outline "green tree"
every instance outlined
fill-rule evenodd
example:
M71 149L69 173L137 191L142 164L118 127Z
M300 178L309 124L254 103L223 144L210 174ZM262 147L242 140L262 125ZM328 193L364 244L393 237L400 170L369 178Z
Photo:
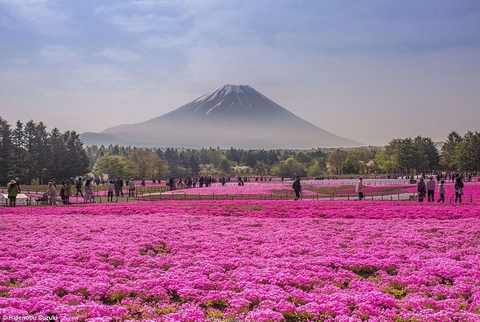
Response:
M383 173L393 173L403 169L399 169L397 162L393 159L393 156L388 153L386 149L380 149L375 155L374 162L378 170Z
M171 148L167 148L164 153L164 157L170 166L174 166L178 164L178 151L175 149Z
M253 170L254 174L258 176L265 176L270 174L270 170L268 165L264 162L257 162L254 167Z
M304 165L303 165L297 161L292 157L285 160L286 161L281 161L279 166L280 170L280 175L286 177L293 177L297 175L304 176L307 174L307 170Z
M255 151L251 150L248 150L243 156L241 161L243 165L249 166L249 167L253 168L257 162L256 155Z
M21 182L25 182L26 172L26 166L27 154L25 148L25 139L23 127L23 123L17 120L16 127L13 131L12 140L13 147L12 154L12 171L15 175L15 177L19 177Z
M321 176L324 172L325 169L318 160L315 160L313 164L308 168L307 175L310 176Z
M414 159L413 166L417 171L419 173L433 172L433 170L437 169L439 165L439 156L438 151L433 141L429 138L424 138L418 135L413 141L414 155Z
M406 139L395 139L390 142L385 148L385 152L389 157L392 163L393 172L397 172L412 173L415 167L415 163L416 157L415 150L413 145L413 141L410 137Z
M458 170L464 172L472 172L476 171L480 169L480 132L474 132L468 131L464 136L457 146L455 156L455 162L458 166Z
M63 137L58 128L54 128L49 134L48 141L48 146L50 153L51 162L47 166L48 171L49 175L61 180L68 178L69 176L67 164L67 149L66 144Z
M152 178L158 178L159 180L163 179L164 180L171 174L169 168L168 163L164 158L157 155L157 157L154 163L152 175Z
M74 177L78 175L82 175L88 173L89 160L86 151L83 147L83 142L75 131L66 131L63 135L63 140L65 141L67 153L67 158L68 172L67 177Z
M427 168L428 172L432 173L434 170L438 170L440 166L440 159L439 152L437 148L435 143L433 142L431 138L427 137L426 138L422 138L423 145L427 160Z
M338 149L338 150L331 152L328 156L328 162L333 171L334 174L340 174L344 173L344 168L347 157L347 152L343 150Z
M223 176L224 175L229 175L231 172L231 165L229 161L225 158L222 158L222 161L221 159L219 169Z
M312 162L312 157L310 155L303 152L298 152L295 156L294 158L300 163L306 165Z
M196 176L199 174L200 168L196 158L194 154L192 153L189 158L188 167L192 176Z
M238 150L231 147L230 149L226 151L226 158L230 161L232 161L238 164L241 162L242 154L243 154L243 150Z
M9 180L12 174L12 159L13 151L14 147L12 143L12 132L10 124L5 120L0 117L0 182L6 184Z
M38 179L40 183L47 183L52 175L49 171L51 164L55 162L51 155L51 146L49 140L49 136L44 123L40 122L37 124L32 120L31 120L25 124L24 132L25 134L25 147L28 154L26 170L27 174L26 179L26 183L31 183L33 180Z
M428 166L427 156L423 142L422 138L419 136L415 138L414 138L412 142L413 154L412 166L416 171L418 173L423 173L427 172Z
M131 177L133 172L127 159L124 157L116 155L104 155L98 159L95 163L92 171L95 175L100 177L104 174L108 174L110 178L126 178Z
M462 140L462 138L457 132L453 131L453 132L449 133L446 140L442 146L441 151L440 159L440 163L444 170L450 171L454 171L457 169L456 158L456 149L458 145Z
M358 174L360 171L360 160L358 156L359 155L347 153L347 156L344 165L344 169L342 170L346 173L354 174Z
M129 154L128 159L130 163L130 167L132 170L132 175L136 178L141 179L145 179L149 176L151 176L154 168L155 163L159 157L151 149L134 148Z
M357 174L360 173L364 173L366 169L366 164L373 158L373 154L368 150L360 148L354 148L356 149L351 149L347 151L347 157L345 161L345 167L344 171L347 173L353 173Z

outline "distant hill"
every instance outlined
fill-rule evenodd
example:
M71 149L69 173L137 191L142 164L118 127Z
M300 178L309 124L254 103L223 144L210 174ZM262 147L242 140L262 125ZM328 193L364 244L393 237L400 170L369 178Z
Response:
M86 145L99 144L108 145L114 142L122 142L126 145L149 147L174 147L197 148L208 147L257 149L262 148L271 149L282 148L305 149L323 147L349 147L363 145L358 142L338 136L322 129L302 119L269 99L248 85L225 85L188 103L168 113L141 123L121 125L109 128L100 133L83 133L81 137Z
M113 145L126 146L131 145L131 143L122 140L112 135L100 133L89 132L85 132L80 135L80 136L85 146L89 146L96 145L100 146L103 145L108 147L111 143Z

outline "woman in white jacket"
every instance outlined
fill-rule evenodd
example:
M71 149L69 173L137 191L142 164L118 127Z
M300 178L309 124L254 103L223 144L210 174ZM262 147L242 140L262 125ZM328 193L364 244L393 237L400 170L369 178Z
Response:
M48 194L49 198L49 204L54 205L56 205L57 195L57 190L55 186L54 187L53 182L49 182L48 185L48 189L46 193Z
M356 185L355 192L358 193L358 200L363 200L364 196L364 192L363 191L365 187L365 185L363 183L363 177L359 177L359 179Z

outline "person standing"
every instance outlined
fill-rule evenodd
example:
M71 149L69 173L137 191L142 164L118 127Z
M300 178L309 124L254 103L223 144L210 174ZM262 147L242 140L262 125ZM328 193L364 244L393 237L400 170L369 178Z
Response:
M430 176L426 184L427 192L427 193L428 202L434 202L434 198L435 182L433 178L433 176Z
M300 179L301 181L299 174L298 176L297 174L296 179L292 185L292 187L295 193L295 199L293 200L297 200L300 199L300 194L302 190L301 188L301 184Z
M57 190L53 182L52 181L48 183L48 189L46 193L48 194L49 198L49 204L52 205L56 205L57 195Z
M423 202L424 197L425 199L426 193L426 187L423 176L420 176L419 180L417 184L417 189L419 202Z
M119 191L121 196L123 197L124 195L123 191L124 183L123 179L119 178Z
M355 192L358 193L358 200L363 200L364 196L364 192L363 191L365 187L365 185L363 183L363 177L360 176L355 188Z
M128 197L132 198L133 196L134 198L135 187L135 183L133 178L131 178L128 184Z
M18 193L21 193L22 186L20 181L19 178L20 177L16 177L14 181L15 181L18 189Z
M65 204L65 183L66 182L62 181L59 183L61 184L60 195L62 202L62 204Z
M19 189L16 181L12 179L8 185L8 194L9 206L11 207L15 207L16 205L16 198L19 192Z
M445 196L444 198L445 192L444 183L446 182L442 179L438 187L438 192L440 196L440 197L437 202L440 202L440 200L443 204L445 201Z
M85 196L84 201L87 202L93 202L93 192L92 179L90 178L88 178L85 183Z
M115 186L112 180L109 180L107 186L108 193L107 194L107 202L113 202L113 193Z
M69 200L72 193L72 186L69 180L67 180L65 181L64 194L64 203L68 205L70 205L71 204Z
M455 180L455 202L456 204L458 200L459 203L462 203L462 199L464 184L461 176L459 175L458 175Z

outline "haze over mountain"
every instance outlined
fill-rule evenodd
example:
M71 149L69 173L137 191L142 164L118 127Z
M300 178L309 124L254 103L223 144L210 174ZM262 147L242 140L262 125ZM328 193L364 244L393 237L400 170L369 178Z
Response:
M174 147L197 148L205 147L236 148L284 148L305 149L321 147L343 147L360 146L361 143L335 135L316 126L302 119L269 99L248 85L225 85L188 103L168 113L141 123L121 125L109 128L100 133L83 133L81 137L86 145L102 145L117 144L148 147Z

